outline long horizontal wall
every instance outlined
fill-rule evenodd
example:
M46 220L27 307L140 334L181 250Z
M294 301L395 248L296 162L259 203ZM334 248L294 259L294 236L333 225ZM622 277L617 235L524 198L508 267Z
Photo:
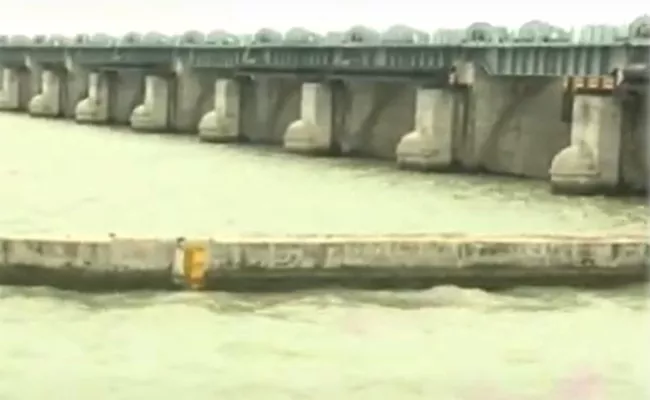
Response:
M200 290L219 289L276 291L310 287L343 286L370 288L423 288L438 284L454 284L492 288L502 288L521 284L550 285L612 286L646 281L650 247L646 235L628 236L550 236L510 237L434 236L418 235L365 237L357 236L234 237L190 240L117 238L76 240L70 239L0 238L0 284L31 285L46 285L83 290L162 289L184 288Z

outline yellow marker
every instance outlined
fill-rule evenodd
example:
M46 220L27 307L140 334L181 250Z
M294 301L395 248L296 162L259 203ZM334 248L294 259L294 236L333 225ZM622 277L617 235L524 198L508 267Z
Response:
M203 286L205 277L207 261L207 252L205 246L197 244L186 244L184 250L184 260L183 271L186 282L191 289L199 289Z

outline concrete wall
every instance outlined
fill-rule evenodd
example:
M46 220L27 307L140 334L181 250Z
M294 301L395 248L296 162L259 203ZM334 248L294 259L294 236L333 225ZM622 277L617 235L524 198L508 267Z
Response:
M467 125L457 145L458 158L462 166L469 169L479 169L491 172L517 175L544 179L548 177L549 167L554 156L570 143L570 124L561 120L562 113L563 83L561 78L533 77L499 77L489 76L479 71L475 84L470 90L467 106Z
M60 70L60 75L63 83L62 87L61 100L62 116L66 118L74 119L75 115L75 109L78 103L86 97L87 97L88 85L88 71L83 69L77 69L72 71Z
M174 131L186 133L196 133L200 119L209 111L213 108L214 100L214 82L218 75L217 71L203 70L188 70L169 78L170 89L170 103L169 128Z
M144 96L144 85L145 71L139 70L121 70L119 71L110 71L106 72L109 83L109 123L117 125L128 125L132 111L143 102Z
M234 280L250 288L252 282L266 282L257 289L274 290L279 279L293 279L296 284L312 278L314 286L323 286L345 282L351 285L383 278L385 284L431 285L453 283L490 287L515 283L560 284L587 284L610 285L646 280L646 262L650 254L648 238L640 234L636 236L565 236L495 237L447 236L400 236L366 237L358 236L320 237L314 236L202 239L187 241L118 238L77 240L67 239L0 238L0 284L50 285L84 290L160 288L189 285L194 288L226 288L225 284Z
M301 90L301 82L296 79L265 77L260 77L253 80L249 79L241 79L240 93L241 105L240 124L242 135L248 140L254 143L280 145L282 144L284 133L288 125L298 117L300 112Z
M31 71L26 68L21 68L18 70L19 78L19 101L20 105L19 109L22 111L26 110L31 99L40 92L41 86L41 77L39 71Z
M368 82L357 82L352 81L333 85L333 91L335 130L335 139L342 153L350 155L357 155L389 159L394 159L396 146L403 135L413 129L414 123L415 101L415 86L398 83Z
M648 113L648 101L646 98L645 102L639 102L629 101L624 103L623 108L623 125L622 129L620 161L621 175L621 183L624 189L643 192L648 190L648 181L650 178L650 163L649 159L650 149L650 142L648 139L648 133L650 129Z

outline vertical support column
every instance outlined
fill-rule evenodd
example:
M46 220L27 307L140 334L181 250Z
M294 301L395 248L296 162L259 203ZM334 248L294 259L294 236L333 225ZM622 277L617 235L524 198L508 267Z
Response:
M169 101L169 83L167 78L153 75L150 75L145 77L145 89L144 102L135 108L132 112L130 118L130 125L134 130L143 131L160 131L168 129Z
M302 93L301 104L300 119L290 124L286 129L283 140L285 149L291 152L310 154L326 154L330 152L332 148L333 134L333 114L332 89L329 83L318 83L308 82L303 83L301 93Z
M403 136L396 148L396 155L397 163L400 168L421 170L428 171L449 169L453 162L454 107L455 97L449 89L432 89L418 88L416 95L415 130Z
M205 77L189 65L189 60L179 55L175 59L175 76L171 79L175 79L175 86L170 97L169 127L179 132L196 132L200 120L203 116L203 104L202 100L204 96L213 90L213 87L205 88Z
M107 122L109 117L109 87L107 77L98 72L93 72L89 74L88 83L88 97L80 101L75 108L75 118L78 123L103 124Z
M608 192L616 189L619 183L619 164L621 137L621 118L622 112L621 105L612 96L592 95L575 95L573 105L573 116L571 128L571 142L570 146L562 150L553 158L550 169L551 188L554 193L587 195Z
M14 68L3 67L1 71L2 77L2 87L0 91L0 110L18 110L20 106L20 78L18 70Z
M231 79L224 79L220 78L215 81L214 105L214 109L205 114L199 123L198 127L200 140L206 142L231 142L239 140L240 136L240 117L241 97L239 82Z
M88 91L89 74L87 69L74 62L73 58L70 54L66 54L65 59L65 82L62 83L61 110L61 114L67 118L74 118L75 114L75 109L77 105L86 95Z
M21 89L22 92L20 96L21 107L29 111L29 106L32 99L43 91L44 84L43 83L44 74L45 70L42 65L34 60L29 53L25 57L25 64L28 71L27 78L27 82ZM48 75L50 79L52 78Z
M61 78L57 73L51 70L44 70L41 74L41 91L30 99L28 106L28 111L32 116L55 117L59 116L61 112Z

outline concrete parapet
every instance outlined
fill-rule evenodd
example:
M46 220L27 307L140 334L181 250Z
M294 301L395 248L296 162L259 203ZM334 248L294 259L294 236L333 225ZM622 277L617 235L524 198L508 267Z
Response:
M316 236L219 238L192 240L117 238L79 240L63 239L1 238L0 243L0 284L29 285L46 285L83 290L162 289L172 288L254 290L274 291L292 288L339 285L356 287L407 288L422 288L440 284L452 284L496 288L518 285L589 285L605 286L645 281L650 255L650 241L645 235L613 236L562 236L478 237L459 235L343 236Z

